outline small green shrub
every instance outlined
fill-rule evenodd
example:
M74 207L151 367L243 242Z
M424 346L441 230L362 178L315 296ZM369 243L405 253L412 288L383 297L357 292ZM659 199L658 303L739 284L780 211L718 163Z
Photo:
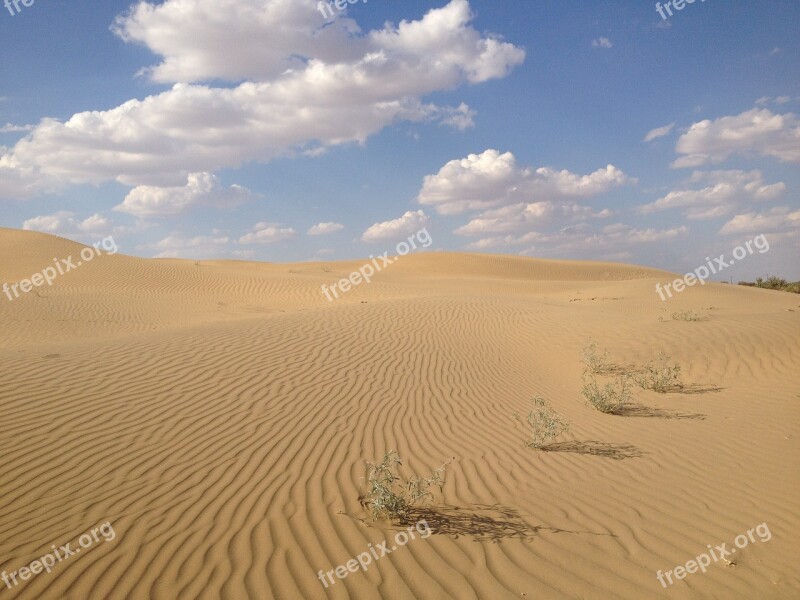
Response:
M588 375L584 372L583 381L584 383L581 392L583 396L587 399L587 403L603 413L611 414L619 411L626 404L631 401L630 388L630 376L626 374L617 376L613 383L608 383L601 389L594 374Z
M390 450L379 463L366 462L365 476L366 492L359 497L359 501L370 513L374 520L385 518L393 522L404 523L409 520L412 509L419 503L433 498L432 487L437 487L441 490L444 483L444 472L452 460L445 463L428 478L413 476L406 480L398 473L403 463L395 450Z
M585 367L584 371L593 374L601 374L609 372L614 368L610 361L611 357L607 349L604 349L602 355L598 354L597 342L590 340L582 350L583 360Z
M664 393L681 387L680 376L681 367L676 363L670 367L669 362L669 357L662 353L659 354L657 365L651 361L643 370L634 376L634 380L638 385L644 389L651 389L660 393Z
M771 289L776 290L780 290L788 286L788 282L784 279L777 276L770 276L765 280L760 277L756 279L756 286L760 288Z
M533 400L534 407L528 414L526 420L531 429L529 440L525 442L526 446L537 449L541 449L560 435L569 430L569 425L560 414L553 410L542 397L537 396ZM513 418L521 422L520 416L515 413Z
M800 282L788 282L783 278L776 276L770 276L765 279L761 277L756 278L756 282L754 283L740 281L739 285L775 290L794 293L800 293Z
M793 293L800 293L800 282L796 282L788 284L783 291Z

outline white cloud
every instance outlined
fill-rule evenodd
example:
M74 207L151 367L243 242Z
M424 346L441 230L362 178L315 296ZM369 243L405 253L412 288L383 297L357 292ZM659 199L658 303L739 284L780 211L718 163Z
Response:
M6 125L0 126L0 133L20 132L33 130L34 125L15 125L10 123L6 123Z
M344 225L334 222L325 222L312 226L306 233L313 236L330 234L344 229Z
M710 162L719 163L736 154L770 156L785 162L800 162L800 122L793 113L775 114L768 110L755 108L735 116L725 116L713 121L705 120L692 124L688 131L680 137L676 145L676 152L682 155L671 164L676 168L701 166Z
M590 245L595 241L604 243L613 242L622 242L626 244L651 243L667 240L671 240L685 235L689 231L687 226L680 226L664 230L659 230L651 228L645 229L637 229L625 224L620 223L615 225L609 226L603 229L603 235L590 237L585 241Z
M609 49L613 47L612 42L608 38L604 37L600 37L594 40L593 40L591 44L593 48L598 48Z
M643 141L648 142L661 137L668 135L672 130L675 124L674 121L673 123L660 127L650 130L646 135Z
M565 204L559 206L549 201L531 203L519 203L496 209L486 211L472 219L465 225L455 230L455 234L464 236L511 232L529 228L538 228L549 223L555 218L578 220L585 220L591 218L607 218L612 214L610 210L595 211L590 207L577 204Z
M786 192L786 185L782 182L767 184L760 170L747 171L728 170L726 171L694 171L688 183L707 184L703 187L698 189L685 188L671 191L664 196L651 203L638 207L637 212L641 214L651 214L659 211L676 208L685 209L684 214L690 219L708 219L726 215L754 201L769 201L780 197Z
M423 229L430 219L421 209L416 211L408 211L400 218L388 221L376 223L367 229L361 236L361 240L365 242L371 242L394 239L410 235Z
M790 207L776 207L763 214L752 212L737 215L725 224L720 231L721 234L777 232L788 229L800 229L800 210L791 211Z
M158 82L176 82L171 89L145 98L130 100L111 110L76 113L64 123L46 118L10 149L0 149L0 196L20 197L64 185L116 181L129 186L170 187L184 185L189 174L236 167L250 161L264 162L280 157L364 140L400 119L415 122L436 119L462 129L471 125L473 112L464 104L456 108L423 103L423 96L505 76L526 57L522 49L481 33L469 25L473 17L467 0L452 0L443 7L430 10L420 19L361 34L352 20L340 18L322 28L315 0L167 0L159 6L140 1L114 27L123 39L144 44L164 59L148 73ZM236 82L233 87L214 87L197 83L218 78Z
M588 206L577 204L565 204L561 206L561 212L563 216L572 218L575 220L585 220L590 218L595 219L604 219L613 215L614 211L606 208L598 211Z
M791 100L791 96L779 96L775 97L767 96L762 96L755 101L755 105L761 105L761 106L772 103L780 105L789 103Z
M606 192L616 186L634 181L613 165L586 175L579 175L566 170L557 171L548 166L535 169L517 166L516 159L511 152L502 153L492 148L480 154L470 154L465 158L451 161L444 165L437 174L426 176L417 200L420 204L433 206L439 214L459 214L473 210L483 210L500 205L569 199L586 198Z
M166 0L161 6L141 1L127 14L118 18L113 29L122 39L143 44L164 58L160 64L146 71L156 81L164 83L206 81L216 79L265 81L275 79L288 71L303 71L312 63L355 65L366 58L371 61L361 75L369 75L369 67L384 64L413 75L413 79L443 77L453 83L464 76L472 83L505 76L524 59L524 51L493 37L483 37L475 30L465 26L473 19L468 0L452 0L444 7L431 10L419 21L403 21L396 27L388 24L363 36L355 21L340 16L332 25L321 27L317 0ZM423 63L418 71L408 72L409 59Z
M519 236L512 235L489 237L470 243L466 248L472 250L482 250L526 246L519 254L553 254L563 257L567 255L577 255L597 257L598 252L622 252L621 248L670 241L686 235L688 231L686 225L663 230L651 229L638 229L622 223L618 223L604 227L600 232L593 232L588 224L582 223L551 233L529 232Z
M553 202L545 202L526 203L519 203L501 208L488 211L473 219L465 225L455 230L456 235L484 235L488 233L500 233L514 231L526 226L537 226L547 221L556 209Z
M34 217L23 222L22 227L25 230L32 230L55 234L63 235L87 233L98 233L107 231L111 224L106 218L96 213L83 220L76 219L73 212L69 211L60 211L53 214Z
M196 206L235 207L251 199L254 195L246 188L236 185L224 190L216 176L209 173L202 172L189 174L186 185L166 187L148 186L138 186L130 191L122 203L116 206L114 210L127 213L139 217L158 217L179 215Z
M292 228L282 228L278 223L260 222L254 226L253 231L244 235L239 239L239 243L244 244L268 244L275 243L291 239L296 236L296 231Z
M474 118L477 114L475 110L470 109L466 104L462 103L459 107L445 110L442 114L441 120L441 124L452 127L461 131L474 127Z

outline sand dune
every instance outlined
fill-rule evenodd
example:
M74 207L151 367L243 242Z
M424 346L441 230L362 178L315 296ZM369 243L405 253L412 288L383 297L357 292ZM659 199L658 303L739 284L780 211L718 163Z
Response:
M693 287L663 303L653 287L672 278L662 271L629 265L471 254L429 253L408 256L332 303L319 290L357 269L364 261L281 265L225 261L147 260L120 255L102 256L13 301L0 295L0 404L3 420L0 442L0 570L11 572L108 521L116 535L10 589L0 582L0 597L33 599L322 598L453 599L570 598L799 598L800 296L718 283ZM393 525L369 522L358 500L364 460L378 459L388 449L397 449L410 471L425 473L453 456L442 493L429 508L434 535L411 543L325 589L316 573L333 569L394 534ZM580 350L590 337L609 349L619 365L642 364L663 350L681 365L690 390L663 394L637 389L635 415L604 415L585 405L582 395ZM0 283L23 280L83 246L54 236L0 228ZM510 416L526 410L537 393L572 422L571 431L548 453L525 448L525 431ZM738 550L732 565L721 561L663 590L655 571L669 570L765 521L773 537ZM673 321L670 313L690 309L709 318L699 322Z

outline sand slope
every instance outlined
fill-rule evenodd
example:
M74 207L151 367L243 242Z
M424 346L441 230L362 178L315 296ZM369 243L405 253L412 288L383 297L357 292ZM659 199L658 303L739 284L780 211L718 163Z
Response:
M0 295L0 456L0 570L13 571L108 520L117 534L11 590L0 583L0 597L37 599L318 598L456 599L559 598L800 598L800 504L800 296L721 284L691 288L664 304L653 290L670 275L637 266L466 254L432 253L407 256L332 304L319 291L360 266L361 261L283 265L217 261L144 260L120 255L101 257L12 302ZM358 497L364 462L396 448L412 472L424 473L455 456L430 519L438 533L411 543L325 590L317 577L395 533L386 523L364 525ZM620 365L641 364L663 350L680 363L697 394L635 390L638 416L608 416L589 409L582 399L580 349L591 336L612 352ZM54 236L0 229L0 284L25 278L82 247ZM718 562L663 591L654 572L671 568L766 521L773 538L737 551L734 567ZM510 416L526 410L539 393L572 422L572 430L552 453L526 449L524 431ZM687 308L710 317L702 322L671 321L670 313Z

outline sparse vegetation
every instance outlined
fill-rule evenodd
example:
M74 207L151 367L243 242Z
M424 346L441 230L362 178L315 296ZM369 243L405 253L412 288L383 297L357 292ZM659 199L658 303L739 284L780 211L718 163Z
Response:
M644 389L651 389L660 393L664 393L681 387L680 378L681 367L676 363L670 367L669 361L669 357L660 352L656 365L651 361L642 371L634 375L634 380L638 385Z
M531 429L529 440L525 442L528 447L538 449L542 449L561 434L569 430L569 425L560 414L553 410L542 397L537 396L533 400L534 407L528 414L526 420ZM512 417L521 422L520 416L515 413Z
M701 321L706 319L703 317L699 314L692 311L687 310L683 311L673 312L671 316L673 320L692 321Z
M773 275L766 278L758 277L755 283L742 281L738 282L739 285L789 292L794 293L800 293L800 282L789 283L786 279Z
M373 520L384 519L398 523L404 523L409 520L411 511L417 504L433 498L431 488L437 487L441 490L444 483L444 472L452 460L446 462L428 478L413 476L406 480L399 473L402 462L399 456L394 450L390 450L379 463L366 462L365 477L367 491L359 497L359 501L370 513Z
M584 371L593 374L601 374L610 372L613 368L611 361L611 357L607 349L604 349L602 355L598 353L597 342L590 340L582 350L583 360L585 367Z
M583 380L584 382L581 392L583 396L587 399L587 403L603 413L611 414L617 412L626 404L631 400L630 389L630 375L625 374L617 376L613 383L608 383L601 389L594 374L588 374L584 372Z

